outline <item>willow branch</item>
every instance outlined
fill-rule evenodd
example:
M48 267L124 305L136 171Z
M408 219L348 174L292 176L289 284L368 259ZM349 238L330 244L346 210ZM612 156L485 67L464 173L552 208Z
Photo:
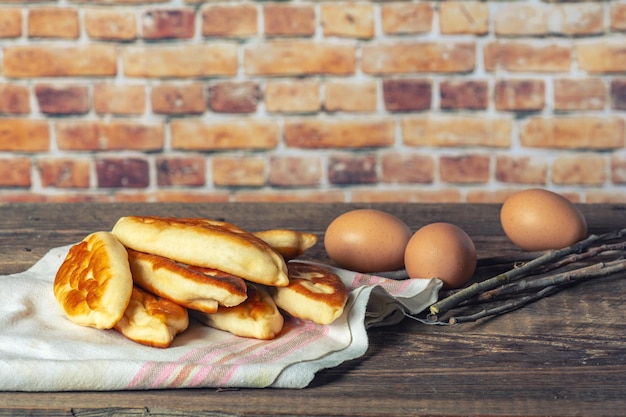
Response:
M483 318L499 315L513 311L539 299L546 297L562 289L562 286L556 285L552 285L544 288L536 293L515 299L499 306L488 309L484 309L474 314L463 316L453 316L448 320L448 324L457 324L470 322L474 322Z
M518 294L540 288L556 285L561 285L577 281L608 276L621 271L626 270L626 260L617 260L615 261L598 263L572 270L540 278L525 280L520 280L516 282L507 284L497 288L478 295L475 299L478 301L492 300L499 297Z
M573 245L561 249L548 251L542 255L506 272L499 274L494 277L481 282L475 283L437 302L430 306L430 314L436 316L439 314L443 314L467 300L473 298L479 294L496 288L530 274L537 269L570 255L583 252L599 242L623 237L626 233L626 229L625 229L601 235L591 235L587 238Z
M621 255L626 247L626 241L610 244L605 244L595 247L589 248L586 252L578 253L567 256L543 269L542 272L544 272L557 269L570 264L597 257L602 254L611 254L615 256Z

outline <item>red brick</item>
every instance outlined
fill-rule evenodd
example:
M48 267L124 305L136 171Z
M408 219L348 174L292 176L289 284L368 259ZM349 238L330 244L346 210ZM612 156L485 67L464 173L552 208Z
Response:
M102 194L92 193L88 193L82 190L78 190L77 192L73 192L67 189L63 194L59 194L45 195L44 201L48 203L65 203L92 202L108 203L113 201L117 201L116 195Z
M610 159L610 163L611 179L614 184L626 184L626 153L622 152L613 154Z
M233 197L235 202L308 202L319 203L324 202L328 203L337 202L345 202L345 196L343 191L331 191L325 190L321 191L311 190L307 190L269 191L263 190L261 191L239 191L235 193Z
M591 204L611 203L614 204L626 204L626 192L619 188L617 189L611 189L610 187L606 187L599 190L594 190L594 189L586 191L586 203Z
M382 180L387 183L411 184L412 183L432 183L434 180L435 167L433 158L424 154L404 153L393 152L382 155Z
M89 159L85 158L56 158L48 157L39 160L37 165L40 175L40 179L42 187L67 188L89 188L90 184L90 177L91 163Z
M14 84L0 84L0 113L11 114L25 114L30 113L29 92L28 87Z
M600 110L604 108L606 103L606 88L603 80L596 78L586 78L582 79L554 79L554 109L558 111L585 110Z
M77 10L66 8L34 8L29 10L28 15L28 37L54 38L75 39L79 37L79 19Z
M485 46L484 55L485 65L486 71L494 71L499 67L505 70L513 72L568 72L571 66L571 52L569 46L562 45L548 41L536 42L512 41L497 42L489 43Z
M98 183L98 188L147 188L149 185L149 164L147 160L138 158L98 158L96 161L96 168Z
M536 185L546 184L547 176L547 162L542 158L527 156L521 156L501 155L496 158L496 171L495 175L497 180L505 183L528 184L538 184Z
M263 9L265 34L269 36L310 36L314 35L316 27L315 16L315 9L309 5L285 4L264 4Z
M199 203L222 202L226 202L230 201L230 196L228 192L207 191L189 190L178 191L174 189L164 191L160 190L153 194L153 201L162 202L176 202ZM120 196L119 192L116 196ZM144 196L144 193L140 194Z
M446 35L455 34L472 34L479 35L486 34L489 29L489 4L477 1L448 1L439 3L440 24L441 32Z
M206 162L204 157L200 156L163 156L156 159L157 181L157 186L201 186L205 185L206 171Z
M95 44L80 46L65 46L49 45L45 46L35 45L12 46L4 48L4 75L10 77L81 76L114 76L117 71L116 47L112 45Z
M448 189L448 188L432 190L416 189L415 187L398 189L380 188L366 188L360 187L351 192L351 202L359 203L394 202L419 203L458 203L462 201L462 196L458 187Z
M85 11L84 20L85 18L85 29L88 36L93 39L116 41L125 41L134 40L137 36L137 23L134 13L131 11L111 9L90 9Z
M252 113L256 112L258 103L261 97L259 85L255 82L251 81L235 82L227 82L216 83L209 88L209 106L214 112L225 113Z
M618 110L626 110L626 79L616 79L611 81L611 94L612 108Z
M384 33L392 35L412 34L426 33L432 31L433 13L433 9L431 5L426 3L403 3L397 2L395 3L385 4L381 5L381 15L382 29Z
M605 39L595 41L581 42L576 45L576 52L579 64L582 70L592 73L603 73L626 72L626 43L623 39L617 40L609 40Z
M533 36L546 35L548 32L548 6L542 3L536 4L532 4L525 2L520 2L516 3L510 2L500 2L497 6L497 10L494 17L495 33L499 36Z
M331 184L343 185L364 184L373 184L377 182L377 166L375 154L336 154L330 156L328 164L328 179Z
M206 98L203 84L199 83L193 83L191 84L162 84L153 87L151 93L151 101L152 111L157 114L178 114L182 115L199 114L203 113L206 109Z
M487 190L477 189L469 190L467 194L466 201L469 203L503 203L507 198L513 194L519 190L517 190L508 188L504 190Z
M377 82L368 80L360 81L338 81L326 81L325 102L324 107L326 111L333 112L373 112L377 110L378 93Z
M6 203L12 203L19 202L17 203L31 202L29 203L35 202L40 203L48 201L48 197L43 195L37 194L27 190L22 191L13 192L6 192L0 193L0 201Z
M54 130L56 138L57 146L60 150L81 151L90 151L102 149L106 149L106 144L104 140L101 140L100 125L97 121L81 121L57 121L54 125Z
M144 114L146 107L145 86L138 84L99 83L98 83L94 84L94 95L93 100L96 113L101 114L126 115L139 115Z
M440 157L439 163L440 179L445 182L454 183L484 183L488 181L490 176L490 157L486 155L472 155L450 156L445 155Z
M383 81L383 96L386 110L391 111L412 111L425 110L429 109L431 105L432 85L429 80L401 79L389 79Z
M487 81L473 80L469 81L461 80L458 81L452 80L441 81L439 88L440 94L440 105L442 109L449 110L459 110L463 109L472 110L478 110L487 109L489 102L489 98L488 94L489 90Z
M395 127L392 120L331 120L305 119L298 121L285 120L284 133L284 139L287 146L297 148L349 148L382 147L392 145L395 140Z
M49 150L50 146L50 140L48 122L45 120L21 119L0 119L0 151L38 152L44 152Z
M158 151L163 149L165 138L165 130L163 125L159 123L149 124L131 121L120 120L103 123L100 126L100 134L99 138L100 142L106 144L104 149L132 149L148 151Z
M189 39L193 37L195 33L195 13L193 9L179 9L175 10L169 9L156 9L145 11L142 15L142 32L143 38L152 40L167 39Z
M206 122L195 119L185 119L183 120L173 120L170 125L171 129L171 140L173 149L188 150L205 150L203 151L234 149L272 149L278 145L279 128L275 121L261 120L233 120L214 122Z
M35 86L35 91L40 111L45 114L56 115L86 114L90 109L88 86L83 85L57 85L39 84Z
M269 184L274 186L285 187L292 187L315 186L320 185L322 176L322 161L320 156L271 156L269 162Z
M555 118L533 117L522 125L520 132L521 144L526 147L572 149L601 149L622 148L625 144L625 120L618 118L605 118L588 116L584 117L578 116L576 117L559 117Z
M0 38L16 38L22 35L22 13L21 9L15 8L3 8L0 14Z
M598 185L602 184L606 181L605 172L606 163L605 158L601 155L579 155L575 156L562 156L555 158L552 167L552 180L555 184L566 185Z
M85 121L60 121L55 124L55 133L57 140L57 145L60 150L79 151L110 150L131 150L154 151L162 150L164 146L164 127L159 124L146 124L132 121L121 120L109 122Z
M593 35L600 34L605 31L604 24L604 6L599 3L586 2L579 4L557 4L552 6L549 17L549 27L551 32L560 35L574 36Z
M0 159L0 187L7 188L27 188L31 186L31 163L28 158L18 157L11 158L4 158Z
M293 113L311 113L319 111L321 106L320 87L318 80L298 80L268 81L265 89L264 98L266 110L270 112Z
M265 158L254 156L236 156L232 157L224 156L215 156L212 161L212 175L213 181L216 186L261 186L265 184L266 178L266 163Z
M618 31L626 31L626 3L613 3L610 7L610 29Z
M212 37L223 37L244 38L256 35L258 31L257 22L257 7L253 4L241 4L237 5L215 5L209 6L202 11L202 32L203 36Z
M324 36L330 37L334 36L341 37L368 39L374 37L374 5L367 3L335 3L329 2L321 4L321 11L320 24L323 29Z
M237 45L233 43L205 43L207 44L166 46L159 45L155 46L134 46L126 48L123 52L122 56L125 75L131 77L165 78L170 77L201 77L225 75L236 75L238 63L237 50Z
M145 190L138 191L131 189L118 189L113 191L107 190L106 192L110 200L114 202L135 203L144 203L149 202L151 203L155 201L154 193L150 193Z
M543 80L522 80L516 79L514 80L501 80L496 83L495 92L495 101L496 109L507 111L538 111L544 108L545 104L545 86Z
M512 121L507 118L495 118L460 116L430 116L426 117L406 117L401 120L401 126L404 144L410 146L460 147L482 146L500 148L509 147L511 143L512 131Z
M246 45L244 52L244 67L247 75L310 75L327 74L344 75L353 74L356 69L356 49L354 45L339 44L330 42L323 42L296 40L278 40Z
M130 6L139 4L154 3L156 4L159 3L171 2L171 0L90 0L91 3L106 5L117 5L121 6L125 5ZM188 3L197 2L201 0L185 0L185 2L190 2ZM37 1L35 0L26 0L29 1Z
M473 71L475 67L475 43L437 42L417 41L379 42L369 43L364 45L362 55L362 68L365 73L372 74L389 74L413 72L426 72L461 73Z

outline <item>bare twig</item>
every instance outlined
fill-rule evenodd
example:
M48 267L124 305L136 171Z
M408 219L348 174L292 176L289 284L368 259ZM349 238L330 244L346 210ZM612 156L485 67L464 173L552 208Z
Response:
M626 241L610 244L605 244L595 247L589 248L586 252L578 253L567 256L543 269L544 273L546 271L557 269L569 264L583 261L587 259L593 258L603 254L609 253L615 256L623 255L623 252L626 247Z
M465 316L453 316L448 321L449 324L457 324L470 322L474 322L483 318L499 315L513 311L539 299L546 297L562 289L562 287L557 285L552 285L544 288L536 293L522 297L517 298L507 303L489 309L485 309L473 314Z
M586 279L591 279L610 275L626 269L626 261L622 260L617 261L598 263L576 269L538 278L526 280L520 280L516 282L507 284L497 288L478 295L475 299L479 301L491 300L499 297L517 294L540 288L556 285L561 285Z
M626 228L621 230L601 235L591 235L587 238L573 245L562 249L549 251L521 265L487 280L473 284L452 294L430 306L430 316L433 321L437 321L437 316L443 314L465 302L474 298L480 294L490 291L534 273L541 268L553 270L552 265L562 263L559 266L595 256L601 252L618 248L624 249L622 243L614 243L595 246L600 243L622 238L626 235ZM536 299L536 294L521 298L513 303L523 303L522 299L529 297ZM621 265L617 270L623 270L625 266ZM545 288L537 294L544 294Z

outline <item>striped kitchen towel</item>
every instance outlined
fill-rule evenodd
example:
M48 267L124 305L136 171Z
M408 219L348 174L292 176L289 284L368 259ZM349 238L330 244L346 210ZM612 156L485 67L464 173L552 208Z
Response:
M54 248L27 271L0 277L0 391L27 391L132 390L201 387L254 387L305 388L319 370L337 366L343 362L364 355L368 346L367 328L376 325L394 324L403 319L405 313L417 314L435 301L442 282L438 280L415 279L399 281L332 268L348 286L351 293L343 315L332 324L325 326L291 318L287 319L281 336L269 341L243 338L192 321L188 329L177 337L169 348L161 349L144 346L128 340L115 330L100 330L75 325L68 320L54 298L52 284L55 274L70 246Z

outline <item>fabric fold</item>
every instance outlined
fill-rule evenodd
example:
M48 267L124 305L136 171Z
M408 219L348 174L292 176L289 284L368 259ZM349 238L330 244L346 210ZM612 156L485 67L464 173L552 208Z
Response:
M52 284L55 274L70 247L53 248L27 271L0 277L0 391L93 391L167 389L201 387L228 388L303 388L310 384L318 371L364 355L368 347L367 327L397 324L407 314L418 314L436 301L441 282L435 279L411 279L398 281L326 266L339 275L350 291L349 299L343 315L331 325L324 326L288 317L280 337L269 341L243 338L193 322L187 331L178 336L170 347L165 349L152 348L132 342L114 330L100 330L79 326L69 321L54 298Z

